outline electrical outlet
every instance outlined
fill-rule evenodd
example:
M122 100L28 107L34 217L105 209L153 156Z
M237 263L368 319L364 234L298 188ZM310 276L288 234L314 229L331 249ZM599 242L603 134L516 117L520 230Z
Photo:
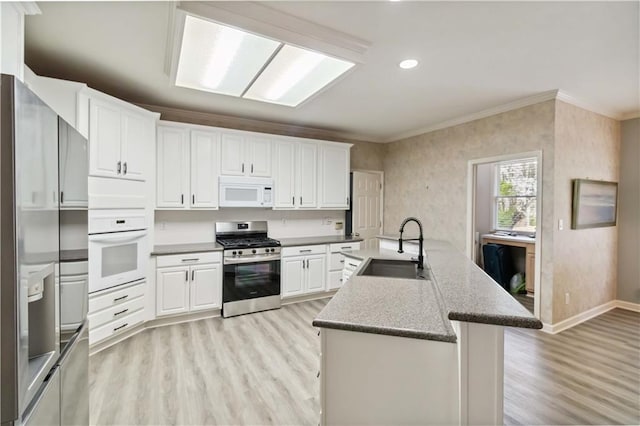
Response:
M570 294L571 293L567 292L565 294L565 304L568 305L570 304Z
M558 222L558 230L563 230L564 228L564 226L563 219L559 219Z

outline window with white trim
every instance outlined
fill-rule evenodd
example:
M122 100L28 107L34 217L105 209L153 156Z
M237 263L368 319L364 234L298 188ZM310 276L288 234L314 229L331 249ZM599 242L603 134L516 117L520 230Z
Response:
M519 160L500 162L495 165L495 182L494 225L496 230L529 233L536 232L537 171L537 158L529 158Z

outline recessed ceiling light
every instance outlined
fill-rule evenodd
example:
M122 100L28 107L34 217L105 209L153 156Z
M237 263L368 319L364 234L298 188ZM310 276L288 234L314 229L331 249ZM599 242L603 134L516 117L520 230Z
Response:
M403 69L410 69L415 67L418 65L418 61L414 59L406 59L408 60L404 60L399 63L399 67Z
M327 56L319 53L285 44L251 86L244 96L246 98L290 106L296 106L355 65L351 62Z
M290 45L283 42L241 30L192 15L185 15L184 26L175 77L175 85L205 91L295 107L354 66L354 62L335 58L321 53Z

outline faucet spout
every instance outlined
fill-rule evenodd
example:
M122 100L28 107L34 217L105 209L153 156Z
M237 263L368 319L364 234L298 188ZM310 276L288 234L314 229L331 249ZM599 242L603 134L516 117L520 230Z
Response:
M407 217L402 223L399 229L400 235L398 242L398 253L403 253L403 240L402 236L404 231L405 225L409 222L413 221L418 225L419 229L419 239L418 237L419 245L419 250L417 262L417 269L424 269L423 243L423 228L420 220L414 217Z

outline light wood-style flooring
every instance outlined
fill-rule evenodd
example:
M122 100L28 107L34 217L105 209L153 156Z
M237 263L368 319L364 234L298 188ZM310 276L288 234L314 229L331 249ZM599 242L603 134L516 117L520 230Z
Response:
M319 417L318 382L319 339L311 321L326 303L326 299L289 305L277 310L227 319L217 318L147 330L90 358L91 419L93 424L126 425L140 424L257 425L317 425ZM557 335L549 335L535 330L505 329L505 423L513 424L640 424L640 314L617 309Z

